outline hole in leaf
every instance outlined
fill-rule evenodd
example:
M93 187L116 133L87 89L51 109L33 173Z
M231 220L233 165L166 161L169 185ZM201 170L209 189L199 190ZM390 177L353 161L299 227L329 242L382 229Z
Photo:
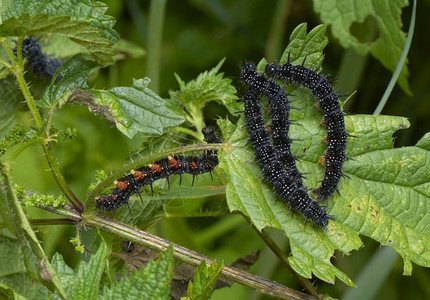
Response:
M361 43L370 45L372 42L376 41L379 36L379 31L377 21L375 17L373 16L367 16L364 22L355 22L351 24L350 29L351 34Z

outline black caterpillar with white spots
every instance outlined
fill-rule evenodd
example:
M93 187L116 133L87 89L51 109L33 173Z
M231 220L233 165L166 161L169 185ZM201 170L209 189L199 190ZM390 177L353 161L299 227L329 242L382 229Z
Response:
M116 188L107 196L100 195L95 198L96 202L96 208L100 210L109 211L114 211L121 206L128 203L129 198L134 194L139 194L140 189L145 185L150 185L151 189L154 181L164 178L169 182L169 176L176 174L181 175L187 173L193 175L193 182L197 175L209 172L211 173L218 163L217 150L207 150L200 158L194 155L188 156L177 155L168 157L154 162L146 166L140 168L136 170L132 170L130 174L114 181ZM202 131L204 136L204 140L208 143L222 143L215 134L214 129L210 127L205 127Z
M271 144L269 135L266 129L259 104L260 99L258 94L261 94L269 99L269 103L274 102L271 105L271 111L275 118L281 118L272 124L272 130L276 131L280 129L285 130L289 124L288 114L289 110L289 103L287 109L287 102L277 101L285 91L272 80L265 78L265 76L257 73L253 64L246 64L241 71L241 79L249 88L243 97L245 118L247 127L250 135L250 140L254 150L256 159L261 167L263 175L267 181L271 184L276 194L285 201L293 208L301 212L305 217L305 219L311 218L313 223L325 229L329 221L332 217L315 201L308 195L307 190L302 184L301 175L294 164L285 164L281 156L285 157L289 156L294 157L286 146L283 151L291 153L281 153ZM289 142L288 133L279 133L285 142ZM280 127L276 128L275 123L280 121ZM272 140L274 139L275 133L273 133ZM277 143L275 138L274 144ZM274 105L278 102L278 106Z
M43 79L46 77L52 78L56 71L62 64L61 62L55 59L52 59L43 54L42 49L37 40L31 37L25 37L22 43L22 55L26 60L25 67L32 73L39 76ZM57 75L57 79L61 79L61 75ZM15 56L16 54L17 48L14 48Z
M271 63L266 66L265 73L275 78L301 85L310 89L314 96L317 97L319 106L324 111L324 119L323 123L327 128L328 132L326 140L328 148L324 158L325 164L325 174L321 185L313 191L320 201L328 199L336 190L339 193L337 185L343 175L342 168L345 159L347 158L345 153L346 143L348 135L345 129L344 115L340 107L338 96L327 79L323 76L301 65L293 65L289 63L281 65L276 65Z
M241 75L242 81L251 89L258 94L262 95L268 99L270 108L272 122L270 126L271 130L271 136L274 148L278 153L280 162L284 165L288 175L293 180L301 183L302 175L297 169L294 156L291 151L291 140L288 135L291 122L289 116L291 108L285 90L273 80L268 78L262 74L258 73L254 64L248 63L242 68Z

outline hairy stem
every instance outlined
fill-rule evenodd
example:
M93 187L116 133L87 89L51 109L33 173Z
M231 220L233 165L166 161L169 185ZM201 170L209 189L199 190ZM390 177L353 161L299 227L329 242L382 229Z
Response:
M10 69L15 76L22 93L29 109L32 115L37 128L40 130L43 126L43 121L41 116L37 108L33 98L29 90L23 74L23 59L21 54L22 38L19 38L17 45L18 60L15 59L15 56L12 50L6 42L7 41L3 41L3 46L7 53L13 65Z
M66 182L61 172L54 156L53 152L49 143L43 145L44 152L52 173L56 182L63 193L74 206L77 210L83 212L84 208L83 204L79 201L70 188Z
M45 209L52 212L74 220L81 223L83 227L88 226L102 230L157 251L163 251L171 245L171 242L136 228L96 215L91 215L83 216L67 207L63 208L47 208ZM222 270L221 275L224 279L241 284L258 291L260 293L281 299L318 299L317 297L308 295L286 287L274 282L238 269L230 266L224 266ZM173 244L174 253L174 257L181 261L197 267L204 259L208 266L215 261L210 258L179 245Z
M63 299L66 295L62 285L42 247L41 244L32 228L18 199L15 191L10 173L10 168L11 162L5 164L0 162L0 214L2 221L9 230L20 242L22 253L22 258L26 268L26 273L34 280L39 281L52 291L56 290ZM49 274L50 276L43 276L43 274Z
M19 38L17 45L18 60L16 60L13 52L4 40L3 45L12 63L13 66L10 71L15 75L17 81L34 121L37 128L42 134L45 141L42 146L51 171L59 187L64 194L75 207L82 212L84 208L82 204L70 189L60 171L49 142L50 139L49 132L43 130L44 123L41 115L38 110L24 77L23 68L23 59L21 54L22 38Z

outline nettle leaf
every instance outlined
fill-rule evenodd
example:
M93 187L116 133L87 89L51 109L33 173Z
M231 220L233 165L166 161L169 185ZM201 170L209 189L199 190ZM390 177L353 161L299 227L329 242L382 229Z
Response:
M338 221L346 224L351 228L378 241L383 245L388 245L394 248L404 259L404 275L410 275L412 271L412 262L425 266L430 266L430 216L426 208L430 203L430 175L427 170L430 163L430 152L425 148L429 146L428 141L421 141L421 147L415 146L392 149L370 150L365 153L353 157L355 161L348 161L344 169L347 174L358 181L354 191L350 190L349 202L342 201L334 205L332 212L338 216ZM367 143L370 148L372 143Z
M335 217L336 221L330 221L327 232L304 224L303 216L298 213L292 214L284 203L275 197L270 186L262 181L261 170L254 161L253 150L247 144L248 135L242 120L236 126L224 121L220 123L230 152L221 152L221 167L227 172L230 179L226 189L228 205L231 211L239 211L248 216L259 230L267 226L282 229L290 240L292 255L289 262L299 274L309 278L311 273L328 282L334 282L334 275L348 284L352 284L348 277L331 264L330 259L336 250L348 253L362 245L358 234L363 234L370 237L384 245L389 245L403 256L405 263L404 274L410 274L412 269L411 261L423 266L430 266L430 216L425 208L430 204L429 176L425 166L429 164L428 150L417 147L392 148L392 135L396 130L405 128L408 124L407 120L401 117L356 115L345 117L347 132L355 136L348 141L347 154L352 159L344 163L344 172L351 179L342 179L339 186L341 196L335 195L329 202L328 212ZM318 127L318 121L314 120L296 119L302 126L293 126L292 137L302 139L293 144L292 150L295 155L305 155L296 162L301 172L307 173L304 185L312 189L318 187L318 181L322 179L323 167L318 164L318 160L324 152L325 147L321 140L325 130ZM430 143L421 142L421 146L430 147Z
M196 79L186 83L176 74L174 74L179 84L180 90L178 91L171 91L170 94L171 99L182 104L193 117L197 112L201 112L206 103L211 101L215 101L225 105L229 109L230 113L235 113L237 106L236 101L238 98L236 95L236 89L231 84L232 80L228 78L223 78L223 73L217 73L226 59L223 59L213 68L209 71L206 71L198 75Z
M291 254L289 261L293 268L304 277L310 278L313 274L328 282L334 282L336 276L348 285L354 285L348 276L333 266L330 260L336 249L347 254L351 251L359 249L362 245L360 234L368 236L384 245L392 246L405 259L404 273L410 275L413 262L423 266L430 266L430 215L426 209L430 204L430 176L427 171L429 163L430 135L426 135L416 146L394 149L392 134L398 130L407 128L409 124L406 118L390 116L350 115L345 117L346 130L351 136L347 139L346 155L352 159L345 162L343 171L349 178L342 178L339 184L340 195L336 194L328 201L328 213L334 216L336 220L330 221L327 232L304 223L304 217L299 213L291 212L286 204L275 195L270 185L265 182L260 168L256 162L243 117L235 125L225 120L217 121L223 133L224 151L220 151L220 167L227 173L229 180L226 188L227 202L231 211L238 211L249 217L251 221L260 230L268 226L282 229L290 240ZM303 180L304 186L310 189L317 188L324 175L324 168L319 162L328 147L321 141L327 134L327 130L320 125L324 114L314 106L316 100L308 89L288 86L287 91L292 104L296 109L291 109L291 120L303 126L291 125L290 136L294 141L291 147L300 171L306 174ZM302 63L303 59L312 52L310 48L307 53L291 55L291 62ZM310 62L306 61L305 66L319 69L318 61ZM268 102L263 98L262 108L267 112ZM314 34L310 40L322 42L321 35L318 39ZM258 66L264 68L265 60ZM309 40L301 38L304 44Z
M75 285L77 280L80 280L77 277L76 272L65 263L63 258L61 254L57 253L55 253L52 258L51 261L51 265L58 275L59 279L61 283L65 288L66 292L66 294L70 296ZM55 296L51 294L52 298L55 299L57 298Z
M15 239L7 237L0 236L0 259L2 262L2 267L0 271L0 278L14 274L21 273L26 273L26 268L25 264L23 260L23 254L20 248L19 242Z
M106 258L109 254L109 250L104 242L102 243L95 254L91 256L89 263L81 262L77 270L77 274L75 276L75 282L69 286L68 293L73 299L97 299L98 297L99 286L100 280L106 265ZM66 267L62 269L66 272L60 273L60 275L66 275L66 278L62 280L66 282L70 280L69 271Z
M1 220L8 232L7 237L10 233L18 240L20 247L18 252L23 254L21 258L24 262L27 273L25 274L15 274L15 280L17 280L17 276L24 275L20 278L25 278L27 274L31 280L36 280L41 283L50 290L56 290L63 299L66 295L57 275L48 260L32 227L23 210L13 187L13 183L11 179L9 166L0 162L0 188L2 192L0 194L0 212Z
M133 80L133 85L130 87L117 87L107 91L99 90L91 90L92 96L96 104L100 106L107 106L111 115L115 121L117 127L122 133L131 138L138 132L155 135L160 135L168 128L174 127L182 124L184 120L182 116L168 109L165 100L160 97L147 87L150 81L148 78Z
M0 24L0 36L22 36L38 34L57 34L65 36L71 40L87 49L95 59L97 61L102 64L113 61L113 57L117 52L110 46L119 40L118 34L112 29L115 22L113 18L105 15L107 7L104 3L89 1L66 0L44 1L16 0L2 4L1 10L2 12L1 16L2 24Z
M0 282L0 293L7 299L21 300L25 300L29 299L20 294L16 292L16 289L11 288L4 283L2 282ZM23 284L22 281L21 284Z
M345 48L353 47L359 53L364 54L369 52L385 66L389 70L394 71L400 58L406 39L405 33L402 30L401 14L402 8L408 5L408 0L384 0L376 1L368 0L360 1L360 5L356 5L356 1L352 0L314 0L314 7L315 11L320 14L321 18L324 23L332 25L332 34L339 39L341 45ZM362 42L351 32L351 26L362 22L377 23L369 25L377 27L374 34L375 40ZM407 78L409 74L406 61L398 79L399 84L406 93L411 93L408 83Z
M13 127L15 122L15 110L19 103L23 99L20 91L15 84L15 79L11 76L9 76L0 80L0 135L0 140L2 140L10 131Z
M89 89L86 82L90 71L98 67L97 63L85 59L83 55L77 55L66 61L56 73L67 74L67 75L56 81L55 76L48 88L45 91L42 100L37 102L39 107L47 108L59 103L59 107L69 102L87 106L89 110L96 114L102 114L107 120L116 125L119 130L126 135L131 138L138 132L153 135L161 135L168 128L174 127L179 125L184 121L181 115L171 110L166 101L147 88L150 81L149 78L134 80L132 87L117 87L107 91L99 90Z
M223 263L219 263L213 262L208 269L206 260L203 260L197 269L193 281L189 282L187 296L185 299L202 300L209 299L213 292L214 286L217 279L221 273Z
M125 277L119 282L115 284L109 289L105 288L103 296L99 299L137 299L169 299L170 283L173 277L173 269L174 265L173 254L173 247L169 247L164 253L161 253L157 261L149 260L145 267L141 267L138 272L132 273L129 277Z
M317 72L321 71L321 67L324 57L322 52L328 43L328 39L326 36L327 25L319 25L314 28L307 34L307 23L302 23L296 27L290 36L289 43L287 47L284 51L278 63L279 64L283 64L289 62L295 65L301 64ZM258 65L258 71L263 73L267 62L264 57Z
M228 146L223 149L230 149L220 152L220 167L227 173L229 180L226 188L227 202L231 211L239 211L249 217L250 221L260 230L266 227L272 227L282 229L289 238L292 254L289 260L294 269L304 277L310 278L313 273L320 278L328 282L334 282L336 276L349 285L353 285L347 276L333 266L330 261L335 249L340 249L346 253L361 246L361 242L356 232L336 222L330 221L327 232L309 225L305 226L303 216L298 213L292 213L283 201L279 200L274 194L273 190L268 184L263 182L262 172L255 160L252 148L248 143L248 134L242 117L236 126L226 121L218 121L224 135L224 141ZM306 153L303 158L297 160L297 165L300 171L308 173L304 185L310 188L315 188L323 168L318 165L318 154L324 151L318 136L322 137L322 133L317 124L305 123L300 120L301 126L294 126L296 133L293 138L300 136L301 142L294 142L292 151L296 155ZM337 195L329 203L336 201ZM304 159L313 159L312 163ZM309 147L310 144L319 146Z
M3 236L4 228L0 234L0 259L1 263L0 274L0 282L10 287L10 290L20 293L29 298L36 297L36 289L29 288L32 284L31 278L26 269L23 252L21 250L20 241L13 237L9 236ZM4 292L5 286L0 286L0 291ZM13 235L8 232L7 231L8 235ZM8 299L14 299L13 297Z
M41 100L37 101L37 105L42 108L47 108L60 102L60 107L68 101L75 89L83 89L88 88L87 81L89 72L98 66L94 61L87 60L81 55L76 55L64 63L57 72L67 74L67 76L63 76L58 82L55 80L56 76L55 76L46 90Z
M142 223L147 224L146 222L153 222L156 214L162 206L164 201L156 193L153 197L149 187L146 191L141 193L143 204L139 197L136 197L132 200L127 203L130 207L129 211L128 207L124 207L115 212L115 219L126 224L135 225L139 223L142 224ZM133 212L134 213L130 214L130 210ZM106 214L109 216L109 213Z

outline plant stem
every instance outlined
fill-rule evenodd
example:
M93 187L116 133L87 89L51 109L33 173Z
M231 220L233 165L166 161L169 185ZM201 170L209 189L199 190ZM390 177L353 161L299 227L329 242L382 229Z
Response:
M203 126L204 120L202 108L200 105L199 105L190 104L186 105L186 108L189 113L187 114L186 119L195 127L197 132L201 132L204 126L204 124Z
M23 65L22 61L22 57L18 54L18 63L15 59L15 56L12 50L7 44L6 41L3 41L3 46L8 54L9 58L12 62L13 67L11 67L11 71L15 76L17 80L19 86L23 94L25 100L30 111L32 115L37 128L40 130L43 126L43 121L30 92L28 88L27 84L24 78L21 65ZM22 44L22 40L19 40L17 46L17 52L20 52L20 45Z
M220 275L225 279L239 283L258 291L264 294L283 299L316 299L314 298L265 279L248 273L229 266L224 266ZM99 227L108 232L110 232L130 240L158 251L163 251L171 245L171 242L137 229L131 228L122 224L96 216L92 216L92 218L87 220L86 224ZM175 258L196 267L205 259L208 266L213 263L213 259L207 257L188 249L178 245L173 245L174 253Z
M416 0L413 0L412 13L408 31L408 33L402 53L395 70L391 79L378 105L373 114L373 115L377 115L381 113L387 101L402 70L406 60L411 44L413 36L415 24L416 12L416 4L417 4Z
M49 219L29 219L30 224L34 226L49 225L75 225L76 223L76 222L70 219L64 218L53 218Z
M163 28L165 8L166 6L167 0L152 0L150 6L148 33L148 42L147 69L148 76L151 80L150 86L153 91L158 94L159 90L160 65L161 57L161 45Z
M63 208L45 208L45 210L64 216L82 224L82 227L88 226L98 228L104 231L126 239L157 251L163 251L171 245L171 242L141 230L117 222L113 220L104 218L96 215L91 215L83 216L72 210L68 205ZM302 293L266 279L249 273L230 266L223 266L221 273L222 277L227 280L238 283L253 289L263 294L281 299L314 300L319 298ZM196 267L204 260L208 266L215 261L210 258L181 246L173 244L174 253L174 257L181 261Z
M265 55L268 60L272 62L280 59L281 52L283 40L285 32L286 24L287 23L291 5L292 1L290 0L278 0L275 7L271 25L268 36L266 44Z
M54 156L53 152L49 143L45 143L43 147L47 161L50 167L50 169L60 189L63 193L78 211L83 212L84 210L84 206L77 198L71 190L61 173L61 172Z
M66 295L63 286L50 263L48 258L44 252L40 242L37 238L16 195L10 173L10 169L11 161L5 164L0 163L0 215L5 225L9 230L20 242L22 252L22 256L26 269L26 273L34 280L38 280L53 292L54 290L58 291L60 297L65 299ZM49 276L44 276L44 274L49 274Z
M19 38L17 46L18 60L16 60L13 52L4 40L3 45L8 54L13 66L11 71L15 76L28 107L33 117L36 127L42 134L42 136L45 140L42 146L51 171L60 189L69 200L79 211L83 211L84 207L74 194L70 189L60 171L49 142L50 139L49 132L43 129L43 120L41 115L38 110L24 77L23 72L23 59L20 53L21 53L22 38Z
M172 131L172 133L177 133L181 132L189 135L194 137L199 140L202 140L201 135L199 135L196 131L188 129L189 128L179 127L175 127Z
M43 145L45 143L45 139L41 138L43 137L38 137L36 138L31 140L20 145L16 151L13 154L10 159L10 161L15 161L17 157L18 157L20 153L29 147L35 144L39 144Z
M312 295L318 297L319 295L318 291L314 287L309 280L299 275L291 266L288 261L288 257L267 234L263 231L258 230L252 223L252 227L272 251L280 260L293 275L302 286Z
M338 72L338 79L337 81L342 83L342 91L346 91L352 94L356 91L358 87L364 71L369 55L361 55L357 53L354 49L350 48L344 51L341 59L340 66ZM343 108L347 110L352 105L353 101L348 100ZM352 69L355 72L351 72Z

